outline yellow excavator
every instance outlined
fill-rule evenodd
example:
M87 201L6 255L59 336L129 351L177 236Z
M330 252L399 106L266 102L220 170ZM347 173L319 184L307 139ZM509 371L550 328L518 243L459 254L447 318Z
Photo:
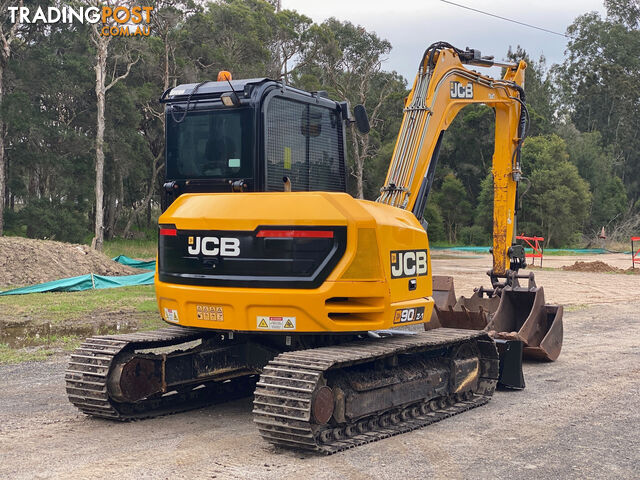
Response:
M175 412L253 394L253 418L263 438L278 446L332 453L421 427L489 402L503 369L496 344L501 339L541 352L540 342L522 332L527 321L548 336L548 322L561 327L561 308L542 304L538 293L535 307L522 300L542 289L519 287L517 271L524 263L521 248L512 245L515 216L516 188L521 175L519 154L526 122L523 85L525 63L499 64L473 50L463 51L441 41L427 48L405 107L404 118L384 187L377 202L359 200L339 191L344 180L344 126L353 119L345 102L331 102L322 93L307 93L263 79L233 83L228 77L206 84L182 86L162 95L170 117L167 129L167 208L159 220L158 256L155 288L161 317L172 326L158 331L90 337L72 354L66 377L69 400L83 412L98 417L126 420ZM496 110L496 134L493 172L495 185L492 289L480 291L480 303L500 301L495 312L480 310L488 322L469 328L433 328L416 331L415 325L447 324L446 313L463 325L472 309L434 300L429 244L422 217L433 178L442 134L460 109L471 103L484 103ZM506 69L500 81L471 70L470 66L486 67L496 65ZM452 297L452 288L438 290L440 296ZM365 131L366 123L360 109L356 117Z

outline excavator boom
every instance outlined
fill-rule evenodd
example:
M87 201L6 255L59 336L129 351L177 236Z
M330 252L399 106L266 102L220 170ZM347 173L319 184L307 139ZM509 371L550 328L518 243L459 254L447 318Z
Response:
M518 184L521 178L520 149L526 135L528 117L523 86L526 63L498 64L505 69L503 79L495 79L467 67L490 67L496 65L491 58L485 58L476 50L462 51L442 41L428 47L420 63L412 88L406 100L403 120L385 181L378 202L409 210L421 221L434 179L440 146L445 132L460 111L469 104L483 104L493 108L495 115L494 155L492 160L493 194L493 231L491 289L480 287L470 299L455 300L453 279L433 276L433 296L436 302L431 328L438 325L455 328L486 329L505 341L523 343L525 356L554 361L559 355L562 343L562 307L545 304L543 289L536 286L533 274L523 275L517 271L526 266L523 248L514 243L517 207L516 199ZM525 277L530 284L522 288L518 281ZM510 385L524 387L523 380ZM521 347L512 346L510 351L522 351ZM521 372L521 365L510 368Z
M493 248L493 272L503 276L509 267L509 253L514 233L516 188L521 175L519 163L519 149L522 144L526 112L523 86L526 63L506 64L504 79L497 80L465 67L465 63L478 66L492 66L493 62L480 57L479 52L473 50L464 52L441 42L428 47L423 57L411 91L406 100L403 120L386 178L378 201L411 211L421 220L433 181L440 147L444 133L461 109L471 104L485 104L495 110L495 141L492 171L494 182Z

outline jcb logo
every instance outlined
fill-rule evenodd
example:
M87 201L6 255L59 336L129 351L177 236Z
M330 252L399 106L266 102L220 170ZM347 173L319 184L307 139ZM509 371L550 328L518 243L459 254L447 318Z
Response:
M422 250L414 250L392 251L391 254L391 278L401 278L427 275L428 268L427 259L427 249Z
M450 81L450 98L454 99L458 98L463 99L467 98L470 99L474 98L473 93L473 83L469 82L465 85L463 85L459 82L455 81Z
M219 237L196 237L190 236L188 239L188 253L192 255L198 255L201 253L207 256L230 256L234 257L240 255L240 240L237 238Z

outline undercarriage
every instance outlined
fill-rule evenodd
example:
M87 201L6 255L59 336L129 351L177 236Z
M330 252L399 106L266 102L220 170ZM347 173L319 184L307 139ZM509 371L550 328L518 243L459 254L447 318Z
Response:
M426 332L400 332L380 338L365 338L353 336L271 336L214 332L170 326L161 330L123 335L106 335L89 338L74 352L66 373L67 391L70 401L83 412L92 416L124 421L169 414L248 396L254 393L254 418L263 438L277 445L331 453L424 426L487 402L493 393L498 379L498 356L494 342L484 332L450 329L439 329Z

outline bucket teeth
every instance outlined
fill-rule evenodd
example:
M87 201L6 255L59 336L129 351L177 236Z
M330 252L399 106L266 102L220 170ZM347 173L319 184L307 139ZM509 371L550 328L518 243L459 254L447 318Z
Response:
M481 289L468 298L461 297L454 302L455 292L452 277L440 277L434 276L433 295L435 302L434 315L438 327L486 330L493 338L522 341L524 358L553 361L557 359L561 351L563 335L563 327L562 322L563 310L562 306L545 303L544 291L542 287L524 288L507 286L502 289L499 296L483 297Z

